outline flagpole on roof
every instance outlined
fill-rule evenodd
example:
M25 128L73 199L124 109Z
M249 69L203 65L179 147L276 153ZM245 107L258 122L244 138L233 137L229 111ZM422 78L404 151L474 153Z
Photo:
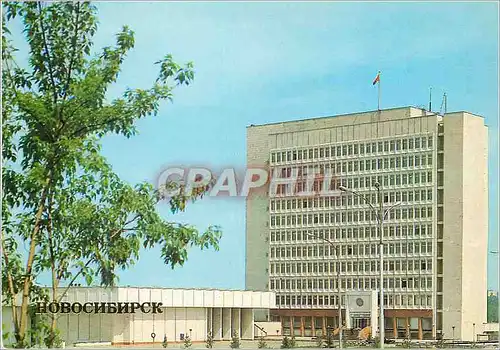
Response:
M380 71L378 73L378 111L380 111L380 107L381 93L381 86Z

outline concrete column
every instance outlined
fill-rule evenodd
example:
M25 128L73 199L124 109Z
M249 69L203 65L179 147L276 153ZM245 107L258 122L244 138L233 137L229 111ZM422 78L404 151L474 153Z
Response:
M393 317L393 333L394 339L397 339L398 335L397 324L397 318L395 317Z
M325 316L323 316L322 331L323 336L327 335L326 334L326 325L327 321Z
M222 308L214 308L213 311L213 325L212 325L214 340L221 340L223 336L223 329L222 331L223 325L223 315Z
M294 335L293 331L294 332L293 328L294 326L294 316L290 316L290 336L293 336Z
M222 339L226 339L226 340L231 338L231 332L232 326L231 322L232 320L231 313L232 315L231 308L223 308L222 311Z
M246 340L253 340L254 338L254 330L253 313L253 309L241 309L241 333L240 338Z
M241 309L237 308L233 309L231 309L231 333L230 337L232 337L232 332L235 331L237 332L241 339Z
M304 324L305 322L304 317L301 317L301 323L300 327L301 331L301 336L304 337L305 335L305 329Z
M314 337L316 336L315 323L315 316L312 316L311 318L311 322L312 336Z
M348 308L346 306L345 313L345 325L347 329L352 328L351 322L351 318L350 313Z
M423 338L422 322L422 318L419 317L418 320L418 340L422 340Z

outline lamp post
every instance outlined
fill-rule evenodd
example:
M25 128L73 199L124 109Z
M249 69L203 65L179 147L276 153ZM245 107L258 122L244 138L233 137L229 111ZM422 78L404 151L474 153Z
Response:
M342 322L341 301L340 279L340 273L338 270L336 276L337 280L338 292L338 299L339 325L339 348L342 349L342 326L343 326ZM305 234L307 235L314 238L319 239L327 243L332 247L336 247L334 243L328 239L312 234L308 233Z
M454 344L455 338L455 326L452 326L452 344Z
M475 327L475 323L473 323L473 343L477 342L476 341L476 340L475 337L476 339Z
M377 190L379 208L377 208L363 195L344 186L338 187L341 191L350 193L362 199L371 209L377 219L377 227L379 238L380 273L380 289L379 298L380 296L379 307L380 312L379 319L379 324L380 348L384 348L385 334L384 304L383 281L384 272L383 259L383 225L385 217L390 210L401 204L399 201L384 211L383 202L383 192L380 183L376 182L375 186Z
M342 299L341 300L340 277L340 273L341 272L337 271L337 279L338 293L339 303L338 307L339 319L339 348L342 349L342 332L343 328L342 315L341 303Z

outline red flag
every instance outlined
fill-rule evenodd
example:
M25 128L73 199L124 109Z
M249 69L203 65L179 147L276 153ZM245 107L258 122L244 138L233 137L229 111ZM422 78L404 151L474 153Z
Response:
M375 79L374 80L372 85L374 85L378 82L380 82L380 71L379 71Z

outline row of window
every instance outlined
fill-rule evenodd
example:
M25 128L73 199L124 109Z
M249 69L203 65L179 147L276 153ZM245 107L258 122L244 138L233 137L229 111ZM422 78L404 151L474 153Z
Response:
M271 199L269 204L270 212L291 211L305 209L325 209L334 208L345 209L352 206L367 205L359 196L347 196L343 196L307 198L301 199L297 198L287 199ZM416 189L397 191L386 191L384 194L384 203L392 203L400 202L403 204L424 201L432 201L433 195L433 188ZM361 192L367 200L374 204L377 204L377 195L373 193L363 193Z
M365 272L370 273L378 272L380 264L378 260L364 261L354 261L319 262L306 262L270 263L271 274L280 274L322 273L326 274L343 273L361 273ZM384 271L397 273L420 272L432 272L432 259L425 259L387 259L384 263Z
M398 174L379 176L369 176L353 177L341 179L318 179L311 181L299 180L295 180L284 183L279 183L275 182L270 184L270 197L281 196L285 195L290 197L301 196L310 196L316 194L320 194L331 195L332 191L339 191L341 185L350 189L371 189L371 184L380 183L386 188L404 186L419 186L432 184L432 172L428 172L411 172Z
M368 142L364 143L353 142L348 144L334 145L328 145L303 148L299 149L281 150L272 151L270 159L271 164L288 162L327 159L354 156L361 156L373 154L378 154L425 149L432 149L433 145L433 136L420 136L418 137L410 137L374 142Z
M336 176L340 174L344 174L356 172L383 170L398 170L425 167L430 167L433 163L433 157L432 153L423 153L419 154L393 157L380 157L368 159L355 159L346 161L332 162L327 163L294 167L273 167L273 178L277 179L294 178L299 177L304 178L308 176L314 177L324 175Z
M276 242L300 243L307 242L318 242L325 239L335 242L348 240L367 239L378 239L377 228L373 226L358 227L321 229L295 230L284 230L276 231L272 230L270 234L270 242ZM383 229L385 238L405 239L409 238L428 237L432 237L432 224L422 224L401 225L384 225Z
M276 303L278 307L291 307L304 306L308 307L325 306L338 307L338 295L276 295ZM384 305L388 307L413 307L432 308L432 294L391 294L393 293L384 295ZM342 305L345 305L345 298L342 296Z
M372 285L373 279L371 278L353 278L327 279L307 278L309 279L276 279L270 278L270 290L278 292L285 290L290 291L300 290L299 291L317 290L334 291L340 289L346 290L369 289L367 290L378 288L379 282L377 279L376 285ZM411 277L394 277L384 278L384 289L432 289L432 277L424 277L416 275Z
M364 210L353 210L355 211L333 212L306 214L284 214L280 215L274 214L270 214L270 228L289 227L311 225L324 225L348 223L359 223L375 221L376 217L374 211ZM395 208L387 214L386 220L397 220L432 219L433 208L429 206L421 207Z
M297 246L277 247L271 246L270 251L270 255L271 259L276 258L301 258L348 257L360 257L374 255L378 255L380 248L378 243L370 244L345 244L329 245L327 244L310 246ZM432 254L432 242L428 241L412 241L408 242L385 243L384 248L384 254L398 255L417 254Z

